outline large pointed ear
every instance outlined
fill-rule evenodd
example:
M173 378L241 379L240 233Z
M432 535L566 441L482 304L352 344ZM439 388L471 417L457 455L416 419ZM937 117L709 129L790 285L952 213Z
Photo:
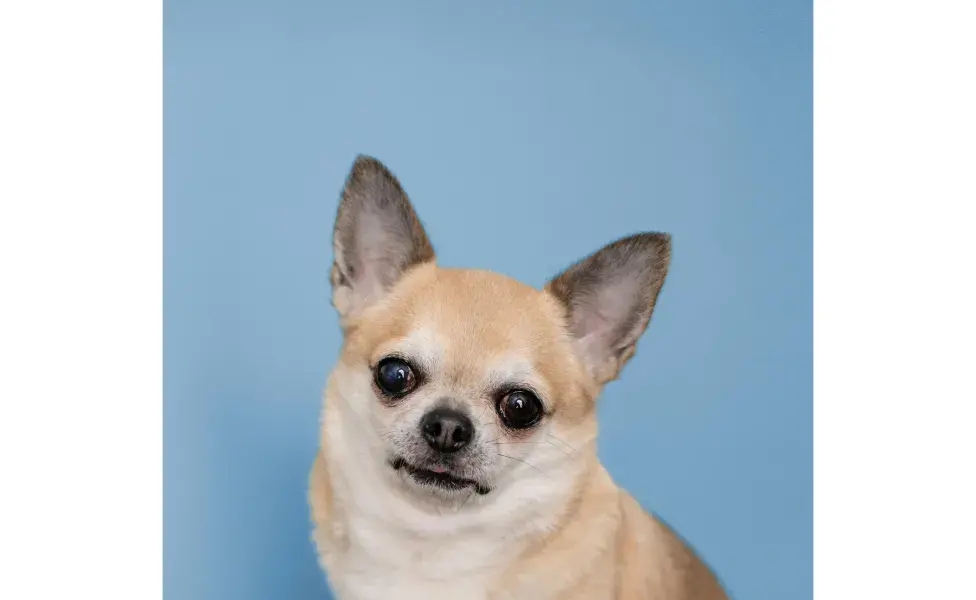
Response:
M407 196L393 174L377 159L360 155L355 161L346 182L338 208L333 237L334 262L331 277L333 291L332 300L343 322L359 314L368 306L383 296L407 270L419 264L435 260L434 251L420 222Z
M668 268L670 256L670 236L662 233L642 233L617 240L573 265L550 281L545 288L565 306L568 325L578 347L578 353L596 381L601 385L615 378L623 365L634 353L637 340L646 329Z

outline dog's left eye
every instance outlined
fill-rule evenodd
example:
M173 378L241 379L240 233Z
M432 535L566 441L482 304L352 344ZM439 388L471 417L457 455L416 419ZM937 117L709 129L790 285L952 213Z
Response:
M416 387L417 379L412 368L403 360L396 358L388 358L381 361L378 365L375 372L375 380L378 387L384 392L392 396L402 396L410 392Z
M525 390L515 390L505 395L498 404L498 412L505 425L513 429L526 429L536 424L542 415L542 404L534 394Z

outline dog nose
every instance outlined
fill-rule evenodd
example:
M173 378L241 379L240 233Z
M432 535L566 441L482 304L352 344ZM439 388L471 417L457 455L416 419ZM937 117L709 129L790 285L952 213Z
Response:
M430 447L439 452L446 453L456 452L468 444L472 438L474 426L471 420L461 412L448 408L437 408L427 413L421 420L420 427L423 435Z

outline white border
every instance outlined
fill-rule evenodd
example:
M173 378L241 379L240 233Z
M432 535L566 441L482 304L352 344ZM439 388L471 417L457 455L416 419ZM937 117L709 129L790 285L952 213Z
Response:
M5 488L0 495L0 599L52 598L149 599L162 597L161 372L161 154L162 59L161 6L159 1L0 2L0 282L0 480Z
M976 390L974 251L976 140L976 69L973 27L976 8L971 1L820 0L815 9L815 592L822 599L976 598L976 579L973 575L976 450L973 418Z
M0 380L0 544L0 598L76 598L92 593L109 600L161 597L161 10L158 2L8 2L0 5ZM976 598L973 575L974 498L974 306L973 280L974 168L974 9L971 1L820 0L816 8L815 236L816 240L815 399L816 598Z

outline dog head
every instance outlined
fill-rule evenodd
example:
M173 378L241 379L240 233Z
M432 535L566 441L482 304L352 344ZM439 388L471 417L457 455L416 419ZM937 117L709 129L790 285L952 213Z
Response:
M455 497L462 491L484 495L504 486L569 476L584 455L592 455L595 435L595 400L602 385L616 377L648 323L668 267L670 244L667 234L644 233L617 240L559 273L541 290L489 271L436 267L434 250L409 200L394 175L373 158L357 158L342 193L334 230L333 300L345 335L340 358L330 383L339 399L355 415L342 436L362 449L356 460L374 461L411 492L433 498Z

